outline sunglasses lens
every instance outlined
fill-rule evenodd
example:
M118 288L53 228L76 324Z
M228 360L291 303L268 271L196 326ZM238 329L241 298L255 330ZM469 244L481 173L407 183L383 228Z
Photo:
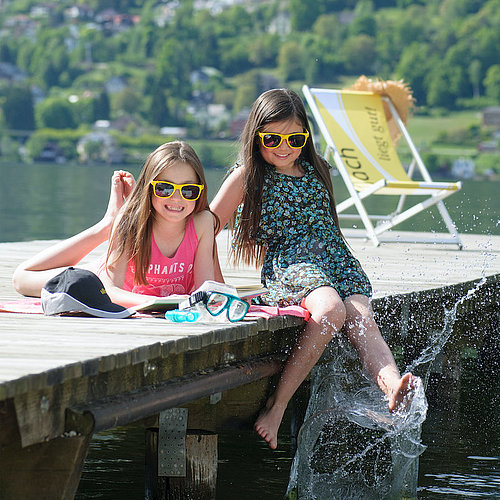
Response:
M295 148L301 148L305 145L306 139L307 138L303 135L299 134L296 134L289 136L288 141L290 147Z
M217 293L212 293L209 298L206 305L207 310L214 316L219 315L224 309L229 299L224 295Z
M156 184L154 188L156 196L160 197L164 197L166 198L172 196L172 195L174 191L174 187L172 184L165 182L161 182Z
M242 319L245 315L248 309L249 305L244 301L235 299L232 302L228 310L228 319L231 321L238 321Z
M281 141L281 137L279 135L273 134L267 134L262 137L262 139L263 145L268 148L273 148L278 147Z
M181 190L182 196L187 200L194 200L198 198L200 194L200 190L199 186L195 185L186 185L181 188Z

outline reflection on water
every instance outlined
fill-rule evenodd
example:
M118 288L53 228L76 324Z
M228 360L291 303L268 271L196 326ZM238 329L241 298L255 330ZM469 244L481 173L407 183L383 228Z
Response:
M423 438L428 444L428 448L420 460L420 471L418 495L419 499L432 500L461 500L466 498L489 499L500 499L500 429L498 413L498 394L495 402L494 392L498 393L497 389L479 393L475 381L462 389L461 402L465 407L460 411L455 411L456 407L440 404L443 400L436 399L429 407L428 418L424 426Z
M279 449L271 453L268 447L252 430L224 432L218 433L218 455L217 500L235 500L276 499L283 498L288 480L292 457L289 449L290 437L285 421L284 427L279 443ZM145 432L143 427L128 426L101 433L94 438L87 458L77 494L75 500L93 499L110 500L136 500L144 498L144 474Z

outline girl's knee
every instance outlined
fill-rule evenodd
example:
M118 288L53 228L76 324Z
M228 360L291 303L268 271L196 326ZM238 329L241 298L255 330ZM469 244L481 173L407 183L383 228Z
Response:
M373 310L370 304L368 297L362 296L353 296L345 300L346 310L346 318L345 325L348 332L369 332L374 335L380 333L375 319Z
M302 304L310 311L312 318L318 322L327 322L333 326L336 331L340 331L345 322L347 313L346 308L342 300L336 291L332 288L327 287L323 287L312 292L306 298Z
M343 302L340 300L331 304L331 307L325 311L325 315L335 321L338 325L338 331L342 327L346 320L347 313L346 308Z

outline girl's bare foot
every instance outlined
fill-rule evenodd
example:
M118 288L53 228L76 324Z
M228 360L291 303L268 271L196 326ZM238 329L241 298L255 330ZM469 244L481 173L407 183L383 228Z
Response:
M393 393L389 400L389 410L393 412L407 407L411 401L414 392L418 382L419 378L415 376L411 373L406 373L401 377L399 385Z
M269 445L271 449L277 449L277 440L278 430L284 414L285 407L271 403L265 407L262 411L257 420L254 427L257 432Z

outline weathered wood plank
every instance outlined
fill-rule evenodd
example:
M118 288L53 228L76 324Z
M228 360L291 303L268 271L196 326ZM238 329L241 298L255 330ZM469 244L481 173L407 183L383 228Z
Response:
M21 424L23 444L31 444L42 438L53 437L61 432L65 408L83 401L92 401L185 375L259 355L266 355L293 342L294 332L303 324L299 318L283 317L246 321L236 324L171 324L159 317L121 320L71 317L50 318L39 315L0 313L0 401L14 397ZM500 237L464 235L464 250L458 251L452 246L414 244L387 244L376 248L359 240L351 240L351 246L372 279L375 291L375 306L381 313L382 326L400 325L403 313L402 304L429 303L428 308L441 310L432 321L439 327L445 293L455 300L457 293L466 293L468 289L458 286L451 292L442 292L440 288L500 273ZM0 243L0 256L4 265L0 271L0 301L19 298L10 284L10 276L18 262L53 242ZM224 274L229 283L259 282L258 272L251 268L233 268L228 261L226 233L222 233L218 243ZM410 324L410 334L417 336L428 318ZM47 402L57 410L48 418L44 409ZM489 283L491 295L498 285L498 280ZM104 251L102 247L94 252L92 259Z

